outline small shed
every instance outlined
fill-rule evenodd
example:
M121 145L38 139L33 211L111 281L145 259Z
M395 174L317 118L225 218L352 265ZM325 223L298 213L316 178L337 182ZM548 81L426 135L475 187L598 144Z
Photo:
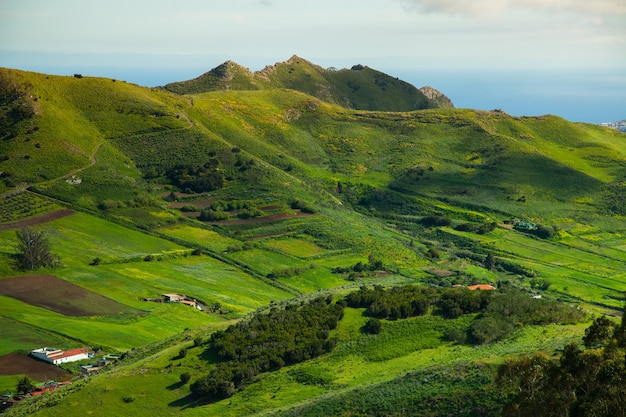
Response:
M179 294L162 294L163 298L164 298L165 302L176 303L186 299L185 295Z

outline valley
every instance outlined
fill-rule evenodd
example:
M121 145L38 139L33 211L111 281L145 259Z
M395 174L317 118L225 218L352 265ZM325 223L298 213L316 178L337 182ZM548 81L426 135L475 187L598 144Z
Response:
M617 130L567 121L556 116L512 117L503 112L454 108L442 94L413 86L364 66L328 71L296 56L254 74L230 61L194 80L153 89L98 77L64 77L0 68L2 99L0 156L0 391L13 394L19 378L42 376L6 370L1 361L44 346L66 349L84 347L121 357L94 375L79 379L81 362L62 369L76 378L69 387L24 400L7 410L8 415L348 415L405 415L420 410L426 415L501 415L507 396L495 382L499 364L538 351L557 361L568 343L581 345L592 320L607 315L618 329L626 294L626 136ZM198 391L198 382L230 361L211 342L217 333L323 304L342 310L338 323L317 329L320 346L311 356L298 351L297 338L268 365L254 364L236 374L223 399L207 388ZM349 302L351 295L366 288L395 293L410 287L433 292L419 315L399 308L403 301L415 307L421 296L388 303L386 315ZM60 266L20 270L16 232L25 227L43 231ZM483 297L488 290L468 290L478 283L495 287L490 298L529 308L534 314L503 310L496 301L450 314L447 308L455 296ZM177 293L210 308L202 310L180 303L145 302ZM259 341L240 350L254 351L273 344ZM277 323L248 331L249 341ZM379 333L368 333L371 317L379 319ZM548 306L550 313L537 313L536 306ZM318 323L312 318L300 335Z

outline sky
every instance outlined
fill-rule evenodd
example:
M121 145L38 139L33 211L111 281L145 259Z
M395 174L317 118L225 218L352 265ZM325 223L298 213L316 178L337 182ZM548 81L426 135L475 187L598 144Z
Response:
M254 71L296 55L323 67L347 68L361 63L419 86L431 85L450 97L455 106L487 110L498 108L516 116L554 114L572 121L596 123L626 119L626 0L219 0L0 0L0 66L52 74L70 75L74 73L115 78L146 86L155 86L196 77L227 60L232 60Z

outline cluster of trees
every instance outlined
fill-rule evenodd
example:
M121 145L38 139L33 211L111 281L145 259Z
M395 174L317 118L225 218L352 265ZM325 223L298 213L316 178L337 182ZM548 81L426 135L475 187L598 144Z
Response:
M529 229L516 229L526 233L531 234L543 239L547 239L555 235L558 231L558 226L548 226L540 224L537 224L535 228Z
M446 318L454 319L466 314L471 314L484 311L491 301L494 291L472 291L465 288L453 288L442 290L437 304L440 309L442 315Z
M533 415L550 417L555 416L593 416L602 417L623 416L626 409L626 324L624 318L619 325L605 316L596 319L586 331L583 341L586 349L582 349L575 343L568 344L559 360L552 360L542 353L517 359L510 359L501 365L498 371L497 384L508 393L509 399L504 409L503 416L526 416Z
M458 343L487 344L507 337L520 325L540 325L552 323L573 323L582 319L583 315L579 310L552 300L534 299L524 292L513 290L500 293L493 291L472 291L466 288L438 288L413 286L410 285L386 289L378 285L372 288L362 287L357 291L347 295L345 299L348 306L356 308L365 308L367 316L377 319L397 319L423 315L432 307L445 318L454 319L466 314L478 314L467 329L453 329L444 335L448 339ZM376 333L381 330L376 321L368 322L365 330L371 333Z
M336 267L332 269L332 272L338 274L355 272L353 273L361 273L369 271L380 271L384 270L384 266L382 260L376 258L372 255L369 255L367 264L360 261L353 265L349 267Z
M240 200L223 201L219 200L211 204L211 206L201 211L199 218L202 221L218 221L230 219L235 214L230 212L236 212L236 217L242 219L247 219L259 217L265 215L265 212L256 207L252 202Z
M217 159L214 158L205 164L200 166L191 164L182 165L178 165L168 170L166 176L177 186L184 190L189 190L198 193L212 191L222 188L225 184L225 178L219 162Z
M366 308L365 314L371 317L381 319L387 318L394 319L404 318L423 315L427 313L430 307L438 299L438 293L437 289L429 287L413 286L406 286L394 287L387 290L380 286L376 286L372 288L365 287L361 287L358 291L348 294L345 299L348 306L355 308Z
M487 303L473 321L465 332L457 332L445 336L460 343L468 342L474 344L486 344L504 339L512 334L516 327L526 325L542 325L554 323L573 323L583 319L583 313L579 310L570 306L555 301L543 299L534 299L524 292L513 290L497 294L489 298Z
M243 321L224 330L213 333L209 342L211 352L224 361L217 364L208 375L194 382L190 388L193 393L208 400L218 400L232 396L238 388L248 383L258 374L279 369L285 365L297 363L310 359L331 351L337 342L329 337L330 331L335 328L342 317L345 302L332 303L332 297L320 298L298 305L289 305L283 310L274 307L266 314L256 314L248 321Z

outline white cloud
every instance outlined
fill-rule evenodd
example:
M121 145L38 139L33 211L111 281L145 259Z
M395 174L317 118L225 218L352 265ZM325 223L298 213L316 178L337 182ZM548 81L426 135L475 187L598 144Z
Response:
M606 15L621 15L626 14L626 2L622 0L401 0L411 10L426 13L438 13L456 16L473 17L494 17L506 11L517 11L521 10L550 13L555 12L564 12L585 15L599 16Z

